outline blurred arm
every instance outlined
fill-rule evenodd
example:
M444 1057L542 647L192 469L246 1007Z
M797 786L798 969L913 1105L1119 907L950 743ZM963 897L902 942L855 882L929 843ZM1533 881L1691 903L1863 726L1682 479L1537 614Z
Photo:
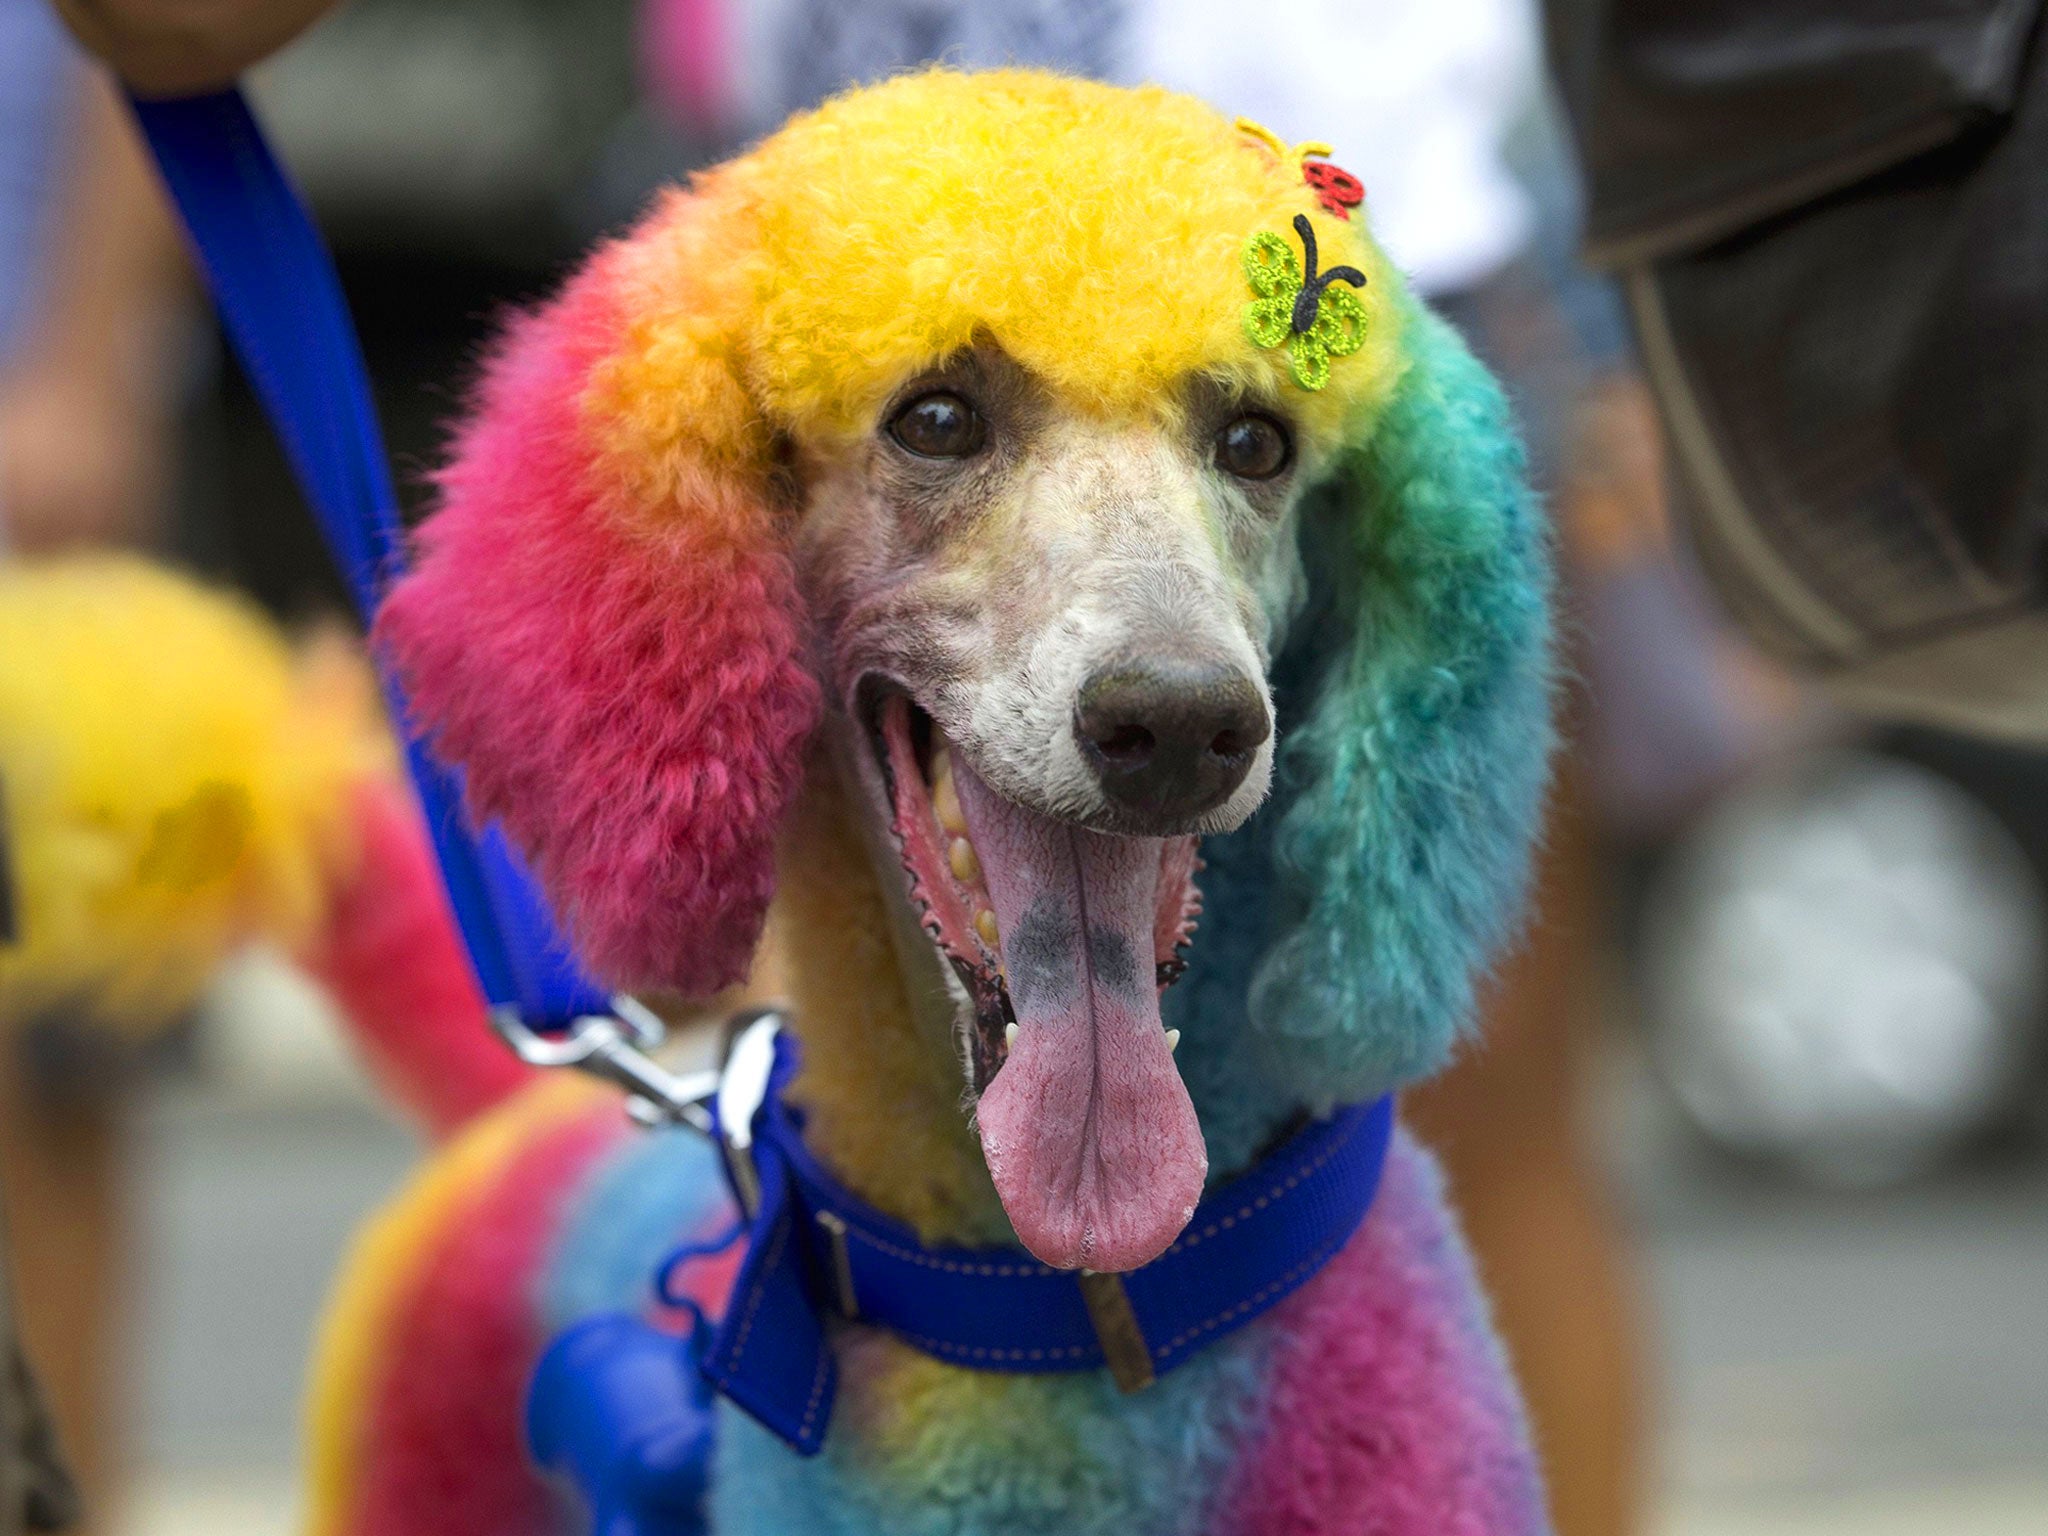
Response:
M185 263L165 202L127 113L109 83L95 73L84 78L76 105L77 128L54 217L41 303L21 346L0 371L0 514L7 542L24 549L148 539L159 507L167 453L166 344L188 288Z
M335 4L334 0L55 0L56 9L79 40L140 92L155 95L189 94L225 84L247 67L289 42Z

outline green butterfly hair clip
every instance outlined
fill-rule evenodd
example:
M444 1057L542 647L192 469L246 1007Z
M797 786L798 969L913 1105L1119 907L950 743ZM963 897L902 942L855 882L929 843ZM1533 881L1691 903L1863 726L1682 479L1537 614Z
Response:
M1331 358L1354 354L1363 344L1367 323L1366 307L1355 293L1334 283L1363 289L1368 279L1357 267L1337 266L1318 274L1315 232L1306 215L1296 215L1292 223L1302 241L1307 273L1284 238L1267 230L1253 235L1244 250L1243 267L1257 297L1242 313L1246 335L1259 347L1270 348L1286 342L1293 378L1303 389L1318 391L1328 382Z

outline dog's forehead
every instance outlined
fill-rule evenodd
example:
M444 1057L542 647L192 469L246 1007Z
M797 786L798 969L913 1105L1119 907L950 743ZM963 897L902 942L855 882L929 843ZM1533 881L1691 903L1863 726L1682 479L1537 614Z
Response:
M1203 103L1154 88L1125 89L1026 71L967 74L933 70L846 95L801 118L704 184L746 214L732 236L748 290L742 348L751 388L783 420L828 432L856 430L906 374L987 335L1085 411L1143 411L1196 375L1227 379L1252 392L1286 392L1312 432L1386 395L1399 366L1394 276L1359 219L1334 217L1299 172ZM1248 333L1247 243L1260 234L1297 240L1298 218L1309 222L1325 269L1341 264L1360 269L1364 339L1313 393L1290 381L1285 351L1259 347Z

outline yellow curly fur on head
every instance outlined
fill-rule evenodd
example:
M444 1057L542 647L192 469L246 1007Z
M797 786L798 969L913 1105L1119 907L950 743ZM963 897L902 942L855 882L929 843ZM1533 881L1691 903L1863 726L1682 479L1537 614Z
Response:
M764 450L760 422L839 436L863 431L888 392L913 370L989 334L1082 410L1132 416L1169 408L1177 382L1200 372L1289 405L1315 444L1328 444L1356 412L1385 400L1399 371L1398 277L1368 236L1363 218L1338 219L1323 209L1299 167L1198 100L1156 88L1129 90L1033 71L961 74L941 69L906 76L832 100L671 199L627 246L614 248L629 343L600 368L585 406L604 430L612 468L655 498L674 489L658 479L677 456L744 462ZM1285 354L1255 347L1245 333L1245 244L1261 230L1293 241L1296 215L1311 219L1325 269L1347 263L1365 272L1366 343L1335 366L1328 388L1310 394L1289 383Z
M0 1027L59 1004L83 1006L96 1020L144 1030L179 1015L232 947L259 935L295 945L322 919L327 892L350 862L348 789L389 758L366 674L351 647L319 644L297 659L275 628L247 602L132 559L97 557L0 567L0 781L19 932L15 943L0 942Z

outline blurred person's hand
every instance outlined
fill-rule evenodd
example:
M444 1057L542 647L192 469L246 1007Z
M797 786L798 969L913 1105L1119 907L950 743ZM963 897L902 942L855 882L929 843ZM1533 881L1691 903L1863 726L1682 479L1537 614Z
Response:
M131 87L150 95L190 94L223 85L247 68L293 39L336 4L338 0L55 0L55 8L83 45L106 61Z

